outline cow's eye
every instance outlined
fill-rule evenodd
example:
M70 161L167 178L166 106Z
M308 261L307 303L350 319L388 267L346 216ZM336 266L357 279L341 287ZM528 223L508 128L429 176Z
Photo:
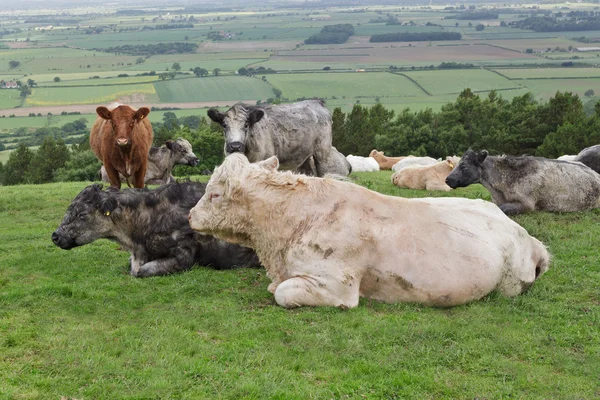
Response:
M220 196L219 194L215 193L211 193L209 196L209 201L211 201L211 203L214 199L218 199Z

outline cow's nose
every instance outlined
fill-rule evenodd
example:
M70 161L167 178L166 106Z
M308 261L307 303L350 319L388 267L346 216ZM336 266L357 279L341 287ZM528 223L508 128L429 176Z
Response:
M58 236L57 232L53 232L51 237L54 244L58 244L59 238L59 234Z
M117 144L120 146L126 146L128 143L128 139L126 138L121 138L117 139Z
M229 153L240 152L244 152L244 144L241 142L232 142L227 144L227 150Z
M198 158L194 158L189 161L189 165L193 167L197 165L199 161Z

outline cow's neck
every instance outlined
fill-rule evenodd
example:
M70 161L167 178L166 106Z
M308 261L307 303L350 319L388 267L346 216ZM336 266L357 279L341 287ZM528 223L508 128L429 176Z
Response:
M128 146L124 148L120 147L119 146L119 151L123 160L124 160L125 168L126 175L127 177L131 176L133 171L132 170L133 163L132 162L133 155L132 146Z

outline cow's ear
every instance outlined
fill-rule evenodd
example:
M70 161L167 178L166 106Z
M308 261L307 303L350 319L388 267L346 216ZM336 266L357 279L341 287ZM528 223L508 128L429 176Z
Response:
M262 168L268 171L272 172L277 170L279 166L279 161L277 157L273 156L263 161L258 162L258 165Z
M209 118L213 121L222 125L226 114L219 112L216 108L212 108L208 110L207 114Z
M147 117L150 112L150 109L146 107L141 107L141 108L137 110L133 117L134 119L135 120L139 122L140 121Z
M99 210L103 215L108 216L118 207L118 201L113 197L109 195L105 195L100 201L99 206Z
M103 106L101 106L96 108L97 115L106 120L110 120L112 116L112 115L111 111L107 110L109 109Z
M174 144L175 143L171 140L167 140L165 143L165 145L168 149L173 150Z
M454 162L453 161L452 157L449 157L449 155L446 159L447 164L452 168L456 167L455 166Z
M248 121L249 125L253 125L258 122L262 119L264 115L264 111L260 109L254 109L252 110L251 110L248 117Z
M488 151L487 150L483 150L477 154L477 161L480 165L481 164L484 162L488 155Z

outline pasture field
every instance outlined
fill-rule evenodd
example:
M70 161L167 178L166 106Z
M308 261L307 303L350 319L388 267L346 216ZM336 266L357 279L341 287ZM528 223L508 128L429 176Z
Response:
M600 321L600 255L597 251L599 211L560 214L534 213L517 217L516 221L547 245L554 256L551 268L523 295L510 299L494 294L465 306L445 309L412 304L386 304L363 299L356 309L312 308L285 310L275 304L263 269L216 271L199 266L186 273L140 280L127 275L128 255L112 243L104 240L66 252L52 245L49 234L57 227L73 197L89 182L0 187L0 266L0 390L6 398L44 399L49 398L233 398L237 399L382 398L452 399L457 398L525 398L529 399L594 398L598 393L600 335L597 328ZM489 195L480 185L445 193L398 189L389 182L390 172L352 174L357 183L380 192L409 197L434 196L460 196L489 199Z
M502 68L494 70L511 79L518 80L536 79L543 78L549 79L550 78L554 79L559 78L565 79L572 78L584 79L585 78L596 78L600 77L600 68L541 68L519 69Z
M55 106L73 104L109 103L126 96L138 96L141 102L154 102L156 99L156 92L152 84L136 84L123 87L117 86L94 86L71 88L32 88L32 94L26 100L27 106Z
M21 104L23 100L20 95L20 91L16 89L0 89L0 108L10 108L15 107Z
M241 100L264 100L274 96L272 88L268 83L256 78L237 76L221 76L217 77L211 76L202 78L179 79L167 81L156 82L154 86L161 102L197 102L217 100L230 100L233 102Z
M416 85L404 76L381 72L370 73L365 72L335 73L309 74L286 74L268 75L267 80L283 92L283 96L293 99L300 97L320 97L329 98L333 96L340 97L374 97L378 96L395 97L416 97L424 95L423 91Z
M402 72L407 76L413 79L417 82L433 95L452 94L458 94L464 89L468 87L473 91L487 91L492 90L515 89L521 88L521 84L518 82L511 81L493 72L481 69L472 69L468 70L448 70L418 71Z
M554 96L558 90L562 92L568 91L574 94L578 94L582 101L586 101L584 95L587 90L591 89L600 94L600 78L591 78L589 79L557 79L529 80L512 81L519 83L533 93L534 93L538 99L546 100Z

